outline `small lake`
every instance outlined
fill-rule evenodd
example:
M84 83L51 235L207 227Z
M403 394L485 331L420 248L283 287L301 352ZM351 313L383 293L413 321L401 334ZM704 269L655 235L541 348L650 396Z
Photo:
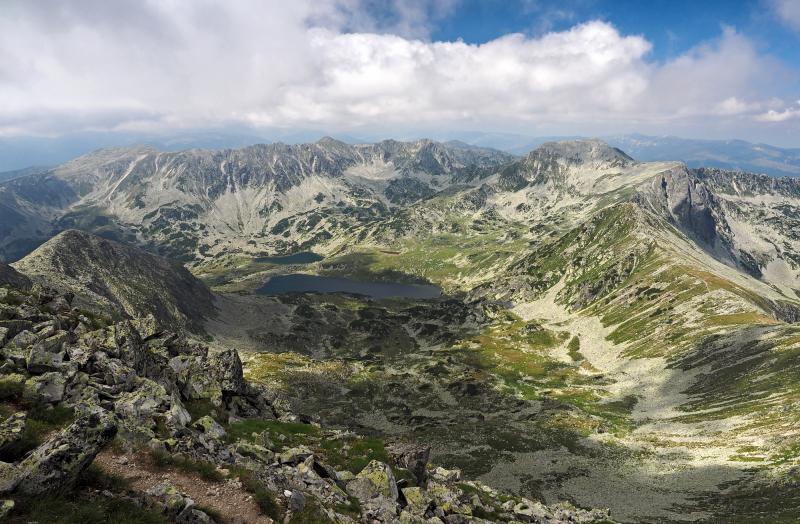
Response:
M320 261L324 259L324 257L316 253L310 252L300 252L290 255L266 257L260 257L255 259L256 262L276 264L279 265L306 264Z
M436 286L430 285L359 281L345 278L300 274L294 274L271 277L256 293L267 295L277 295L291 293L348 293L368 296L374 298L414 298L418 299L437 298L441 296L441 290Z

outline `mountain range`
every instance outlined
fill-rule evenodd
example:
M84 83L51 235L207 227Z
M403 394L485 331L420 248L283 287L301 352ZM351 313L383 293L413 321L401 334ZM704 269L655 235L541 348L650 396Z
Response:
M105 324L132 322L145 342L170 329L209 345L211 353L235 347L241 352L241 379L269 392L269 405L294 415L273 424L258 445L278 456L309 445L326 468L344 452L321 427L352 433L378 446L423 445L431 462L444 466L428 481L392 478L381 497L366 493L366 482L308 465L359 503L358 508L309 484L265 484L273 491L290 493L279 505L290 519L295 489L337 517L395 522L542 521L546 518L630 522L792 522L800 517L800 374L800 179L740 171L749 164L791 170L790 153L763 148L758 159L743 151L761 146L727 145L731 169L700 167L675 159L641 160L687 144L641 137L616 140L587 139L546 142L520 156L461 142L393 141L354 145L326 137L314 143L254 145L239 149L163 151L149 147L106 149L0 183L0 259L0 282L19 295L46 287ZM380 297L348 293L267 293L263 284L295 276L401 286L434 285L443 291L440 298ZM231 433L243 419L263 420L266 407L247 409L242 385L224 412L206 410L212 422ZM179 390L180 403L198 400L186 392L185 367L175 359L200 350L158 348L152 358L166 358L177 379L143 374ZM216 458L246 456L234 438L213 447ZM352 467L361 478L386 478L385 467L370 463ZM455 494L447 503L436 492L439 481ZM16 342L5 358L20 365ZM317 429L283 425L313 420ZM428 501L418 513L411 493ZM164 442L190 434L177 428ZM696 155L723 147L709 142ZM103 349L124 359L126 349Z

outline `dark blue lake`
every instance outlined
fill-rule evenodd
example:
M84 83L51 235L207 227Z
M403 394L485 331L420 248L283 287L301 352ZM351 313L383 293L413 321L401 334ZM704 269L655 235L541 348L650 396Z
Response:
M325 258L318 254L311 252L300 252L294 254L282 256L263 257L255 258L256 262L268 263L281 265L300 264L307 264L323 260Z
M349 293L363 295L375 298L388 298L395 297L425 299L441 297L441 291L437 286L429 285L357 281L347 278L331 277L300 274L293 274L272 277L262 287L257 290L258 294L273 295L314 292L319 293Z

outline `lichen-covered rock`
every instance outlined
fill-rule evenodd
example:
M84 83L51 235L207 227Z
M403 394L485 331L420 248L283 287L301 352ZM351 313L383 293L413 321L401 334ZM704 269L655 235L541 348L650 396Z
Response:
M306 446L301 445L301 446L291 448L280 453L279 453L277 457L280 463L284 464L295 465L305 461L309 457L313 455L313 452Z
M6 419L0 426L0 452L4 451L10 446L14 444L20 440L24 432L27 416L25 412L17 412Z
M0 521L1 521L8 517L13 510L15 506L15 502L12 500L2 500L0 503Z
M408 487L401 490L404 499L405 499L408 510L412 513L422 515L429 506L431 502L431 499L423 489L419 487Z
M185 407L177 395L173 395L170 402L170 408L166 415L168 424L176 428L183 428L191 422L191 415Z
M123 394L115 404L115 412L124 420L147 427L152 426L154 417L158 414L164 413L168 408L170 397L162 386L148 379L140 379L135 389L128 393Z
M73 485L82 471L92 462L97 454L116 435L117 425L112 415L104 411L98 410L80 418L63 430L56 434L35 450L19 464L20 474L16 491L27 494L40 494L57 488L62 489Z
M352 481L348 482L346 488L348 493L359 501L369 516L385 520L394 518L397 512L398 490L394 475L389 465L373 459Z
M225 436L226 432L225 429L210 416L206 415L196 421L193 426L203 432L208 437L214 439L220 439Z
M56 372L51 372L38 376L32 377L26 381L23 393L23 398L29 402L53 404L63 401L66 385L66 378L62 373Z
M433 471L431 475L432 478L440 482L454 482L460 480L461 476L461 471L455 468L449 470L442 467L436 467Z
M243 374L242 363L238 354L235 350L229 349L218 353L210 357L209 362L209 367L217 378L219 388L223 394L239 394L244 393L246 389L246 385Z
M0 495L8 494L13 492L20 480L20 470L13 464L4 462L0 462Z
M233 450L240 455L258 460L264 463L271 463L275 456L274 452L260 445L243 440L238 440Z
M424 484L427 479L427 465L429 461L431 448L429 446L405 443L397 443L385 446L390 458L397 466L407 470L413 474L419 484Z
M27 356L27 368L30 373L42 373L57 370L61 368L65 354L64 345L67 340L68 336L67 332L62 331L35 343L31 346Z
M194 506L194 501L182 493L174 486L168 482L162 482L149 489L146 493L155 500L161 508L163 512L173 517Z

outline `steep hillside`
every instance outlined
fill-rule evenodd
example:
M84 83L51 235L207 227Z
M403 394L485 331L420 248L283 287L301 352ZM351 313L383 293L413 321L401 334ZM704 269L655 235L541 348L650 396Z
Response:
M214 314L213 296L209 290L180 264L135 248L79 231L71 230L61 233L13 265L16 269L36 281L51 283L60 289L72 292L87 305L103 312L121 314L132 317L143 317L151 313L161 324L173 326L186 326L199 330L203 319Z
M30 280L25 276L6 264L0 263L0 285L24 289L29 288L31 284Z

